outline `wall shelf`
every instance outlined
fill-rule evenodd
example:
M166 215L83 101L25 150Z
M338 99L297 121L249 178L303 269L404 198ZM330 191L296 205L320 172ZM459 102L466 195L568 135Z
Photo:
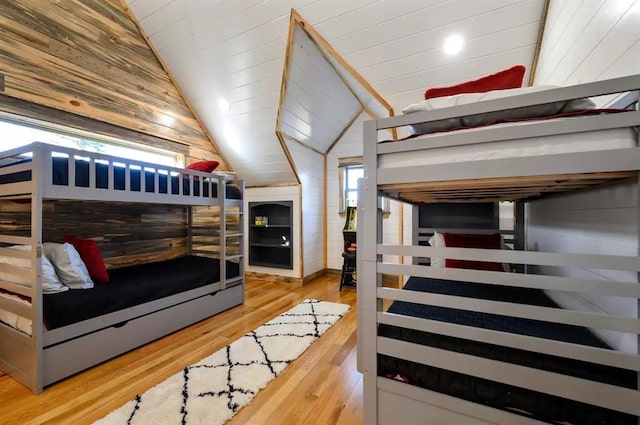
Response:
M278 202L249 202L249 265L277 268L293 269L292 211L293 201L282 201ZM254 224L257 222L264 221L266 217L267 224Z

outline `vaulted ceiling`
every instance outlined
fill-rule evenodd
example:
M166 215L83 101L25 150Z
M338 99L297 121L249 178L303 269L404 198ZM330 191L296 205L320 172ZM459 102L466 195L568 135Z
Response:
M276 127L279 138L286 137L320 154L327 154L363 111L375 117L386 117L391 115L392 108L324 39L319 33L296 12L292 10L289 29Z
M252 186L296 182L295 175L275 134L291 7L295 8L313 27L398 113L406 105L420 101L425 88L473 78L517 64L524 64L529 71L533 61L545 0L256 0L126 0L133 14L193 107L234 169ZM463 50L453 57L443 54L442 41L452 33L460 33L466 40ZM327 123L327 129L319 130L323 141L319 146L322 150L340 125ZM320 66L313 69L293 70L304 89L304 76L325 72ZM330 108L337 101L346 112L348 101L342 103L337 94L327 93L323 108ZM217 107L222 99L229 101L230 109L225 112ZM336 108L318 114L337 114ZM354 76L344 75L342 81L349 81ZM340 117L344 121L352 117Z
M277 130L308 147L321 153L326 153L344 130L361 111L362 107L358 99L327 60L323 57L322 52L313 42L300 26L293 22L293 26L288 68L283 78L285 86L283 90L277 125Z

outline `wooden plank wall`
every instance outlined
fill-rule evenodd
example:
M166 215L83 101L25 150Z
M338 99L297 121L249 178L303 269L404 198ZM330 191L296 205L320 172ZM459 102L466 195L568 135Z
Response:
M193 207L192 220L192 247L197 255L202 255L213 258L220 258L220 239L219 235L220 215L220 207L201 207ZM227 234L235 234L242 233L243 229L243 224L240 218L240 214L227 214L226 229ZM227 255L239 254L241 247L241 237L228 237L226 241L227 247ZM227 211L238 211L237 207L227 208Z
M119 0L2 0L0 4L0 82L0 92L5 95L68 112L172 141L183 150L188 149L188 159L215 159L221 162L220 169L228 169L226 164L132 20ZM151 140L143 138L139 143L154 144Z
M63 235L70 234L96 240L108 268L114 268L130 265L164 260L181 256L187 254L187 208L179 206L85 201L45 201L43 205L43 242L63 242ZM30 204L17 201L1 201L0 206L0 233L21 236L30 236Z

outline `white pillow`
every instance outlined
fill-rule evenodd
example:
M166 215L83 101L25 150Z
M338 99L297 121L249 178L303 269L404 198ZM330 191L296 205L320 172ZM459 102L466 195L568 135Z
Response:
M441 248L446 246L444 236L443 234L434 231L434 235L428 239L428 242L431 247ZM430 261L431 266L434 267L444 268L446 263L444 258L431 258ZM506 272L510 272L511 268L510 264L506 263L502 263L503 269ZM502 235L501 238L502 240L501 245L502 249L510 249L504 242ZM465 233L464 229L459 231L453 231L449 233ZM489 230L486 232L495 233L497 232L494 230Z
M46 257L42 249L41 259L42 271L41 284L42 282L43 293L55 293L65 291L69 289L60 282L53 266L49 260ZM0 264L6 264L11 265L25 269L31 269L31 260L22 258L0 255ZM14 283L25 284L30 283L18 276L13 275L9 273L0 273L0 278ZM27 245L15 245L7 247L10 249L21 250L26 251L31 249L31 246Z
M429 238L428 242L431 247L441 248L445 247L445 243L443 234L436 232L435 231L433 236ZM445 258L430 258L430 265L434 267L445 268Z
M415 124L408 127L409 133L414 134L431 133L448 130L463 126L462 118L458 117L426 123ZM424 111L429 111L455 106L455 98L458 96L449 96L447 97L443 97L430 99L414 104L410 105L402 110L402 114L407 114Z
M51 260L58 276L64 285L72 289L88 289L93 288L94 284L89 275L88 271L77 250L69 243L60 244L56 243L44 243L44 250L47 258Z
M41 257L42 274L41 279L42 283L43 293L48 294L63 292L69 290L69 287L65 286L59 279L57 275L54 267L50 260L46 257L43 250Z
M455 118L429 123L416 124L408 127L411 134L421 133L428 133L456 128L461 126L472 127L483 125L498 119L517 119L547 116L562 113L594 108L595 104L590 99L575 99L575 100L555 102L541 105L537 105L496 112L491 112L478 115L460 118ZM401 111L404 114L422 111L427 111L495 99L499 99L524 94L528 94L555 88L559 86L547 85L535 86L501 90L495 90L483 93L465 93L457 95L429 99L419 103L411 105Z
M216 177L221 178L224 183L227 183L231 181L235 178L235 172L219 171L214 171L210 173Z

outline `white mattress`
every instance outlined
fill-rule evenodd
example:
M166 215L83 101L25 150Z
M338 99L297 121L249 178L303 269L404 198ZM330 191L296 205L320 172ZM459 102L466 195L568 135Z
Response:
M0 308L0 322L28 335L32 335L32 321L16 314ZM31 304L29 302L17 296L16 296L2 292L0 292L0 297L1 297L27 305Z
M389 168L439 164L535 156L579 152L627 148L637 146L638 135L631 127L548 136L514 140L484 143L452 147L437 148L424 150L385 154L379 158L379 168ZM499 124L499 126L526 126L530 122L517 122L513 123ZM456 132L481 132L486 131L490 128L485 127L476 129L460 130ZM412 143L412 139L395 143ZM568 119L581 119L579 118L564 118Z

